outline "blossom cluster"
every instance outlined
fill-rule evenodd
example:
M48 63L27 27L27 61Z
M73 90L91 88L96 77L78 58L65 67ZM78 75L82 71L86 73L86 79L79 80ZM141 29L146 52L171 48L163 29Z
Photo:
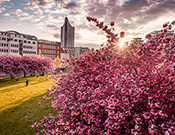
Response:
M14 77L15 76L17 76L22 73L20 72L31 73L35 73L37 71L42 72L49 71L53 71L54 67L54 63L52 59L51 58L36 56L35 55L25 56L12 55L8 54L10 55L0 55L0 73L5 73Z
M108 46L104 47L100 50L92 50L77 58L72 58L67 61L70 67L67 75L62 75L58 82L56 81L56 85L51 89L49 89L49 95L44 99L53 99L52 106L56 110L60 109L63 111L58 111L57 115L50 115L42 120L33 124L32 128L40 126L44 128L36 134L66 134L91 135L95 134L102 135L106 135L117 134L115 135L128 134L138 135L140 134L149 135L149 134L153 135L164 134L168 135L175 134L175 55L174 48L167 49L174 39L172 38L165 42L166 38L166 32L163 32L154 37L150 34L146 36L148 40L142 45L137 45L134 47L121 52L115 48L115 46L109 44ZM94 19L86 18L90 21L98 21ZM170 27L168 23L164 28ZM104 25L100 23L102 26L97 26L101 28ZM56 76L55 80L59 80Z

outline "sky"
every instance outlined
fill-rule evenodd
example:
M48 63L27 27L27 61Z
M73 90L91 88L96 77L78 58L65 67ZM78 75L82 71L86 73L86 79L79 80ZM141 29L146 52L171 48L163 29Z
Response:
M115 33L119 33L121 31L125 31L126 37L122 40L129 41L133 38L138 37L144 38L146 34L155 30L159 30L162 28L162 24L173 21L175 20L175 0L0 0L0 31L4 31L13 30L26 34L35 35L39 39L43 39L53 41L60 41L61 26L63 26L64 22L64 18L67 16L72 26L75 27L75 46L78 46L94 48L99 48L101 44L106 43L105 33L101 30L95 26L95 23L86 21L86 16L88 16L96 18L108 25L113 21L115 22Z

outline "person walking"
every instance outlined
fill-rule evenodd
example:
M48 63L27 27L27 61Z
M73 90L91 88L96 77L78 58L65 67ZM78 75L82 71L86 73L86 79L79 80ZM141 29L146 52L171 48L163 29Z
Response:
M29 80L28 78L26 81L26 86L28 86Z

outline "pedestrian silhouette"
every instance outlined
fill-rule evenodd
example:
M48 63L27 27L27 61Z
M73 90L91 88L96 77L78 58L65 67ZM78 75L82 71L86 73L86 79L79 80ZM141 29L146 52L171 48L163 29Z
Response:
M28 78L26 81L26 86L28 86L29 80Z

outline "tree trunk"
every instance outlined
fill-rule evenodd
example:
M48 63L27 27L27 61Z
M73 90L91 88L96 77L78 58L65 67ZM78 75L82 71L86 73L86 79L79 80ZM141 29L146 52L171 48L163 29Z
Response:
M44 72L43 73L42 71L41 76L44 76Z
M24 70L24 78L26 78L26 72Z

